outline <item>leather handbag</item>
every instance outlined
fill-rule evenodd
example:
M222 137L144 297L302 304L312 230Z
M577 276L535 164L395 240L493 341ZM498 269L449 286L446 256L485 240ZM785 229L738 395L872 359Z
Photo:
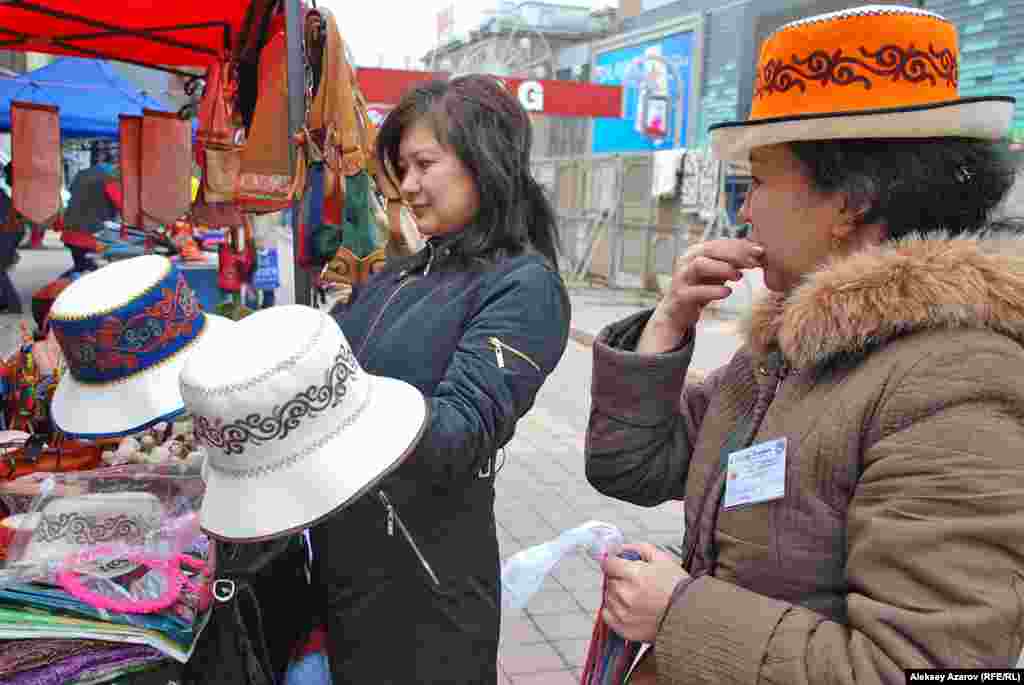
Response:
M238 89L237 63L230 61L213 65L208 69L206 86L199 110L199 123L196 135L196 161L202 170L202 184L195 204L213 204L233 202L241 166L241 155L246 136L245 129L237 119L234 108Z
M120 178L122 197L122 238L127 236L127 227L141 228L143 224L141 205L142 123L142 117L134 115L119 115L120 166Z
M17 214L35 224L48 226L54 223L61 213L62 157L58 108L54 106L14 101L11 105L11 135L13 178L12 207Z
M211 586L214 601L208 623L196 643L193 654L184 666L183 685L218 685L225 683L240 685L277 685L283 682L290 656L296 646L304 641L312 629L312 618L317 612L313 591L308 574L308 552L304 537L300 534L269 541L237 544L214 541L212 545L216 562L216 577Z

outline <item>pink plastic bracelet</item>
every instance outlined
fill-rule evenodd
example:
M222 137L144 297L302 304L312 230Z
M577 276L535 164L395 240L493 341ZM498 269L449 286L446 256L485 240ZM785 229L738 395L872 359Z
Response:
M175 603L180 595L183 587L188 587L195 592L200 592L200 586L185 576L181 569L182 565L200 571L205 571L206 567L204 562L188 555L179 555L173 559L149 558L138 552L125 554L123 550L110 546L103 546L86 551L70 558L64 567L57 573L57 581L67 592L77 599L98 608L122 613L145 614L162 611ZM105 556L122 556L133 562L164 574L166 582L166 590L156 599L121 599L99 594L87 588L81 581L81 573L70 568L79 564L93 562L96 558Z

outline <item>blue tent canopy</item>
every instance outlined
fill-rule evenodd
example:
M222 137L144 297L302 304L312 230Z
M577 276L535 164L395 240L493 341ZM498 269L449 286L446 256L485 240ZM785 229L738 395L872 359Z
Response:
M69 58L59 58L48 65L14 78L0 78L0 131L10 131L10 101L22 101L58 106L63 138L118 138L119 114L141 115L143 108L166 111L170 109L167 105L143 93L127 79L121 76L104 60Z

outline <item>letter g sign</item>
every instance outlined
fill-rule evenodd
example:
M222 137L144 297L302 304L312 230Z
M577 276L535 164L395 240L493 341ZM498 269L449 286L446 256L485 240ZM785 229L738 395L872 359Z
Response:
M544 96L543 85L537 81L523 81L518 88L518 98L523 107L529 112L542 112L544 108Z

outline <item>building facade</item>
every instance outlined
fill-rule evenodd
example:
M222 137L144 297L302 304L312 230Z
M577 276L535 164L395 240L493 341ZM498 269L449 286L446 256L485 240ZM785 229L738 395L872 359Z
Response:
M864 4L855 0L641 0L624 0L620 3L621 29L615 39L620 46L647 46L659 27L690 24L695 35L690 42L690 74L700 74L699 83L688 91L671 93L671 102L687 116L686 142L672 140L673 146L696 147L708 144L707 128L716 123L744 118L749 115L758 46L770 33L782 25L805 16L845 9ZM960 87L962 96L1012 95L1024 104L1024 12L1024 0L882 0L876 4L907 4L934 11L951 20L958 27L961 50ZM607 138L609 125L596 122L591 150L595 153L606 151L613 142ZM1019 106L1010 140L1024 147L1024 106ZM599 58L594 64L596 81L616 83L600 70ZM635 85L626 80L617 79L628 90ZM644 145L636 144L633 151L644 151ZM627 92L627 101L639 97Z
M586 8L543 2L528 1L519 3L501 2L495 14L466 35L457 36L423 56L422 68L453 74L484 73L502 76L589 82L591 78L591 43L616 30L614 10L594 12ZM587 155L591 120L587 118L533 116L534 132L534 154L538 157L566 157Z

